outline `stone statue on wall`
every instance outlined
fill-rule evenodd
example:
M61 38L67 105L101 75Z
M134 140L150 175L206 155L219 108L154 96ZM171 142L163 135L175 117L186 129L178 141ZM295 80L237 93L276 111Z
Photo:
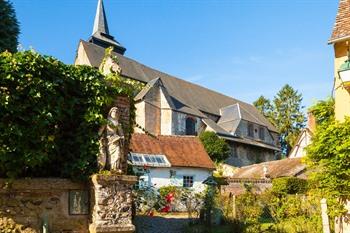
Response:
M118 173L122 173L122 163L124 156L124 135L121 123L119 122L120 114L118 107L112 107L109 112L107 120L108 120L108 124L100 129L99 136L100 134L100 151L98 159L98 162L100 170L109 170Z

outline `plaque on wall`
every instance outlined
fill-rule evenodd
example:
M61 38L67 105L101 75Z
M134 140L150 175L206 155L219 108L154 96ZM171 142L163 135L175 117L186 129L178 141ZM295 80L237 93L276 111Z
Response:
M69 193L69 214L72 215L85 215L89 214L89 192L86 190L70 190Z

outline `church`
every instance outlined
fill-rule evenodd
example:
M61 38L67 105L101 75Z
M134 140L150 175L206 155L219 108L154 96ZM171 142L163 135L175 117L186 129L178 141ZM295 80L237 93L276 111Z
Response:
M98 68L100 67L107 48L113 48L112 54L118 61L118 68L122 77L144 84L144 88L135 96L136 118L136 123L146 131L154 135L198 136L202 131L212 131L227 141L231 149L231 155L226 162L231 165L239 167L256 163L278 159L280 152L279 135L275 127L252 105L201 86L170 75L147 66L125 56L126 48L111 35L110 35L103 1L99 0L91 37L87 40L80 40L78 47L75 61L75 65L87 65ZM135 128L135 133L144 133L139 128Z

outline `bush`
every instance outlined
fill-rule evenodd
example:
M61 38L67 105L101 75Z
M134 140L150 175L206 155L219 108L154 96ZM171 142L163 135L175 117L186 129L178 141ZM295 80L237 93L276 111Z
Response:
M99 152L98 131L102 124L106 123L107 110L111 106L117 95L130 95L130 90L117 83L117 79L109 78L107 83L104 76L97 70L91 67L66 65L51 57L45 57L31 51L13 54L6 52L0 54L0 177L64 177L78 179L82 179L97 171L97 156Z
M236 204L237 216L240 221L244 223L245 229L244 233L245 232L261 232L261 226L259 222L260 217L263 213L263 207L260 202L259 197L258 195L252 192L247 191L243 194L237 197L236 200Z
M230 148L229 146L224 139L218 137L216 133L208 131L203 131L199 136L199 137L202 142L204 146L206 151L212 160L219 162L224 160L229 157L230 153Z
M159 188L159 190L160 196L164 198L166 196L171 193L175 195L176 196L178 196L181 192L181 188L176 186L171 186L171 185L169 186L164 186Z
M290 194L305 194L308 188L308 184L306 180L294 177L281 177L283 178L279 178L273 179L272 184L272 192L279 196Z

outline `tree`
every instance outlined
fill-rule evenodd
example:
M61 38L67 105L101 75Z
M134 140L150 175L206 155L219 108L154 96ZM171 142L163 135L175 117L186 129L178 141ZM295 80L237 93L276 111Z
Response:
M16 52L17 50L19 30L19 24L16 17L15 11L11 3L7 0L0 0L0 52L7 50L10 52Z
M252 104L263 114L263 115L269 119L270 119L272 114L273 114L273 107L270 100L266 98L262 95Z
M302 100L302 95L300 94L289 85L287 84L281 88L281 90L277 93L272 102L261 95L256 102L255 100L254 104L261 113L270 120L270 121L277 129L280 134L280 141L282 149L282 154L286 156L294 145L298 135L299 135L300 131L305 125L305 117L302 111L303 107L301 104Z
M302 95L300 94L289 85L285 85L276 95L273 100L275 111L273 115L274 119L273 123L275 124L280 133L280 141L283 152L287 155L292 147L295 143L296 139L300 132L303 127L305 127L305 117L302 111L302 104L301 106L302 99Z
M205 131L201 133L199 137L203 144L205 148L205 149L212 160L219 162L224 160L229 157L230 153L230 148L229 146L224 139L218 137L216 133L208 131Z

